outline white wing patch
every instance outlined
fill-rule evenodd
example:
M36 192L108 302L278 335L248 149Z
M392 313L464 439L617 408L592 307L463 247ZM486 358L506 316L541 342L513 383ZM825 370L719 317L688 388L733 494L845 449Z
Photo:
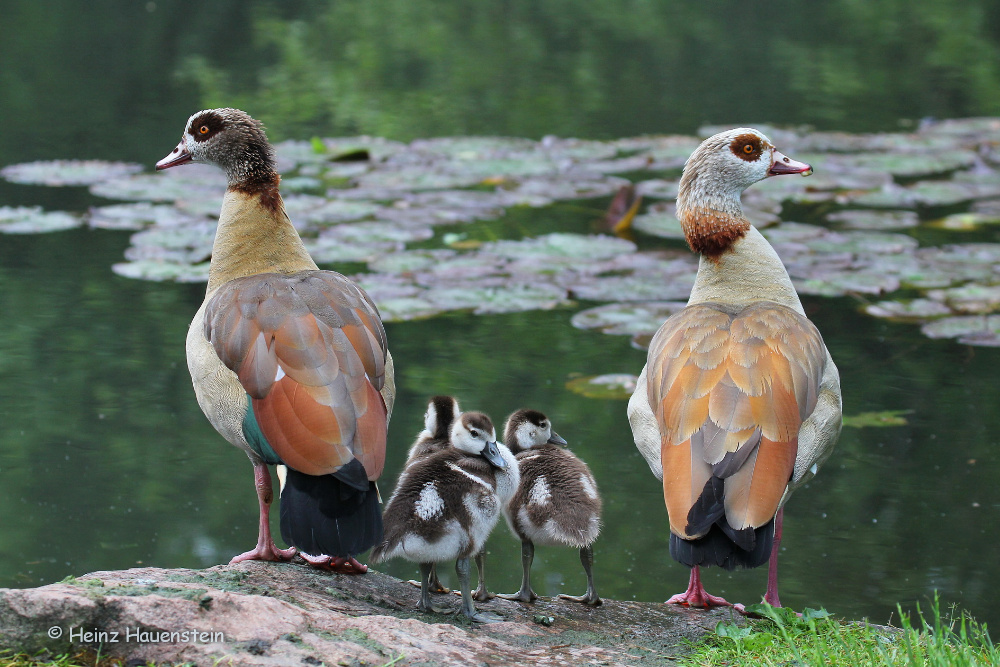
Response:
M444 510L444 502L436 488L436 482L431 481L426 483L421 490L419 497L415 505L415 515L426 522L442 514Z
M594 482L589 475L583 473L580 477L580 482L585 494L592 499L598 499L598 493Z
M535 481L529 492L528 504L540 505L544 505L548 504L551 498L551 492L545 476L539 476Z

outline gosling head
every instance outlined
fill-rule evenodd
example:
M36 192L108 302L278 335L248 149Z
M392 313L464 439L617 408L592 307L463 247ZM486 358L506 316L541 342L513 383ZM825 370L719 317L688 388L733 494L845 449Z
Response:
M502 469L507 466L498 448L495 429L489 417L481 412L467 412L461 414L451 428L451 443L453 447L471 455L482 456L492 465L497 468Z
M552 430L550 421L541 411L522 409L510 415L507 420L505 428L505 444L515 453L546 444L567 445L566 441Z

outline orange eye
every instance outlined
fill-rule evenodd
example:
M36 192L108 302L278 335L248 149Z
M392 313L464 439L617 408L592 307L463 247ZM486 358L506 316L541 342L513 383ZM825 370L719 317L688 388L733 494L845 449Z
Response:
M743 148L743 152L748 155L753 153L755 149L754 149L753 145L749 144L745 144Z
M205 135L209 133L209 128L207 125L203 125L199 128L199 132L201 135Z

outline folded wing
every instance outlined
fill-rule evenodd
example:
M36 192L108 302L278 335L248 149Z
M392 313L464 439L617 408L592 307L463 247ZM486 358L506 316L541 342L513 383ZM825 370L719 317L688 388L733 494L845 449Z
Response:
M385 456L387 409L380 392L385 381L387 347L385 334L377 309L365 293L346 277L331 271L308 271L292 274L260 274L228 282L217 291L206 307L205 334L223 363L236 374L252 401L253 415L271 447L289 467L309 475L333 474L356 459L372 481L381 474Z

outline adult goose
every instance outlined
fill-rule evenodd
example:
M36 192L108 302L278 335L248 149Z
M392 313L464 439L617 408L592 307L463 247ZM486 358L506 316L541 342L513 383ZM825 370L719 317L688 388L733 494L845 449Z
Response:
M404 469L393 493L385 508L385 539L371 551L374 563L398 556L420 564L422 583L418 609L442 613L446 612L430 603L430 580L433 564L455 559L462 597L461 613L477 622L497 621L496 616L476 612L470 585L470 557L480 553L486 540L517 488L519 476L517 464L512 453L497 440L494 426L487 415L476 412L465 412L452 425L449 447L413 460Z
M794 490L813 476L831 452L842 426L839 374L817 328L808 320L786 270L772 247L744 216L739 198L743 190L766 177L784 174L811 174L811 166L783 156L761 132L743 127L707 138L687 160L679 186L677 213L690 247L701 255L698 273L687 307L666 320L651 340L647 360L627 409L636 445L662 484L670 525L670 554L691 569L689 588L667 602L696 606L730 605L725 599L707 594L701 582L699 566L756 567L770 560L766 602L779 607L777 567L784 503Z
M187 360L199 406L222 437L246 452L253 465L259 508L259 531L257 547L231 560L289 560L298 547L312 564L357 573L367 569L353 558L382 538L381 515L375 483L383 469L388 421L394 398L393 368L378 310L365 292L345 276L317 268L284 210L273 152L261 124L241 110L224 108L200 111L189 117L178 146L155 165L158 171L196 161L217 166L226 173L228 184L215 237L205 300L193 319L186 339ZM281 533L293 549L276 548L267 521L273 494L268 464L288 466L281 501Z
M550 421L542 412L524 409L510 415L506 423L504 441L515 455L520 473L519 488L504 512L508 525L522 544L522 585L516 594L500 594L502 598L532 603L537 597L530 584L530 574L535 544L572 546L578 549L587 580L587 589L583 597L560 594L561 598L596 606L602 603L596 591L592 574L593 556L592 546L600 531L601 501L595 480L588 466L565 447L568 443L553 430Z

